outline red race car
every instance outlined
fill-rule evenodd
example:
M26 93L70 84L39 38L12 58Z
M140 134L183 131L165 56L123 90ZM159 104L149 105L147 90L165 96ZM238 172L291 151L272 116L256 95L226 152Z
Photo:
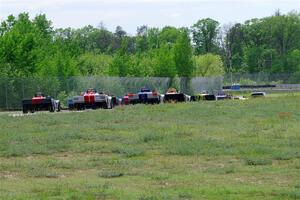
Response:
M49 97L45 97L42 93L38 92L40 93L36 93L35 96L30 99L23 99L22 102L23 113L27 113L29 112L33 113L36 111L46 111L55 112L55 111L59 112L61 109L60 103L59 100L56 100L48 96Z

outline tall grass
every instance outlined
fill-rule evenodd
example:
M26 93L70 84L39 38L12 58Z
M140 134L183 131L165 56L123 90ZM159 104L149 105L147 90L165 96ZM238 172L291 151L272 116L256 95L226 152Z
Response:
M53 114L49 113L39 113L23 117L13 117L0 112L0 199L294 199L298 198L298 189L300 177L300 95L285 95L261 99L252 99L245 101L226 101L155 105L141 105L121 107L111 110L102 110Z

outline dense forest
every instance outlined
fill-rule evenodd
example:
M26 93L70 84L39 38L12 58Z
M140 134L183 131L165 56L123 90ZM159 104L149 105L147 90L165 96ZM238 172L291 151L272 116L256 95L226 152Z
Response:
M79 76L129 76L142 77L146 76L169 77L184 77L221 75L228 72L245 72L254 73L258 72L277 73L291 73L300 75L300 13L294 12L282 15L278 10L274 15L260 19L251 19L243 23L238 23L230 25L222 25L211 18L201 19L189 27L178 28L167 26L161 29L145 26L137 27L137 31L134 36L127 34L125 30L118 25L113 33L102 26L97 27L87 26L78 29L66 28L55 29L47 18L45 14L41 14L30 20L28 13L22 13L17 16L9 15L7 19L1 22L0 31L0 76L13 77L46 76L58 76L62 77Z

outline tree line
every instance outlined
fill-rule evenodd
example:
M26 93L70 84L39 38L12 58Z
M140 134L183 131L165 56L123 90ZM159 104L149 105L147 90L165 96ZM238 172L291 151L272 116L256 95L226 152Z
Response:
M287 14L281 14L278 10L274 15L260 19L250 19L245 22L221 26L219 22L209 18L201 19L190 27L177 28L169 26L158 28L149 27L145 25L138 27L135 35L131 35L118 25L113 33L102 26L94 27L90 25L79 29L66 28L55 29L47 18L45 14L40 14L30 20L28 13L22 13L17 16L10 15L0 24L0 76L17 77L46 76L58 76L62 77L79 76L125 76L140 77L148 76L167 77L217 76L230 72L247 72L288 73L297 74L300 78L300 14L296 12L291 12Z

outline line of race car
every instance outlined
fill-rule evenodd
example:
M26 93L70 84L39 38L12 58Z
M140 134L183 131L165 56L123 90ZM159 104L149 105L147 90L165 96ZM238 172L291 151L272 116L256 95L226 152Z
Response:
M210 101L220 100L227 99L245 99L244 97L236 96L232 96L221 92L217 95L211 94L204 92L200 94L192 96L179 92L175 88L171 88L164 94L159 94L157 91L146 88L142 88L138 93L128 93L121 98L117 98L116 96L110 95L100 92L98 92L94 89L89 89L85 92L80 93L80 95L69 98L67 104L69 110L76 110L95 109L102 108L107 109L111 109L116 106L120 105L139 104L155 104L171 102L185 102L205 100ZM44 111L57 112L61 111L61 105L60 101L48 96L47 98L44 94L38 92L35 96L30 99L22 99L22 105L23 113L27 113L29 112L33 113L37 111ZM260 96L265 96L265 92L256 92L251 94L253 97Z

